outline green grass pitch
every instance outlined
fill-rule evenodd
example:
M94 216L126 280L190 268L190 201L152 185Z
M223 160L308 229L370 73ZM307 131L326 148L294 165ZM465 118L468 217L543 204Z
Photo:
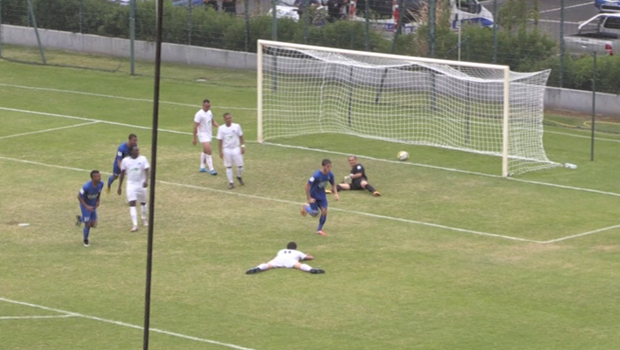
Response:
M503 180L498 158L328 134L274 140L287 146L256 143L256 93L254 73L165 65L160 96L151 316L150 349L361 350L616 349L620 341L617 325L620 321L620 215L618 144L620 137L613 133L598 133L592 162L588 129L569 128L565 125L582 123L571 117L549 115L545 133L545 147L551 160L578 164L578 170L556 168ZM133 349L142 348L147 230L130 233L131 224L124 196L103 194L98 228L91 231L91 247L81 246L82 231L73 224L79 210L76 195L91 169L99 169L107 180L116 148L131 133L137 133L142 152L151 160L153 77L90 70L28 65L0 60L0 348L4 350ZM245 185L229 191L221 161L216 158L217 177L198 173L200 149L191 145L192 118L204 98L210 98L218 123L226 111L243 127L247 141ZM372 183L383 195L377 198L364 191L344 192L338 202L332 198L324 238L315 234L317 220L299 216L305 182L324 157L332 159L337 180L348 174L347 154L358 154ZM245 270L270 259L290 241L297 241L299 249L317 257L308 264L327 270L323 276L285 269L245 276ZM400 149L412 155L406 163L395 160Z

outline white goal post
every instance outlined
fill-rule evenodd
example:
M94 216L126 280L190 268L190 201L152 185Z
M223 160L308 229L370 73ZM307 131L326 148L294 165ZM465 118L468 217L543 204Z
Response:
M561 165L548 159L543 146L543 125L544 91L550 70L528 73L511 72L508 66L393 55L269 41L258 39L257 64L258 141L320 133L338 133L407 144L432 146L502 157L502 177Z

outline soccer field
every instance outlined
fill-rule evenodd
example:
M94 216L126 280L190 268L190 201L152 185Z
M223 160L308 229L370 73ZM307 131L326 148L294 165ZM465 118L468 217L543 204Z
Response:
M180 78L162 80L158 142L150 349L251 349L256 350L365 349L541 349L616 349L620 339L616 326L620 321L620 271L618 161L619 135L598 132L592 161L588 130L546 125L545 146L551 161L577 163L578 169L555 168L506 179L500 177L500 158L330 134L303 136L256 144L256 79L254 73L189 67L166 66ZM27 65L0 60L0 349L141 349L143 337L147 229L130 234L131 223L124 195L102 194L98 228L91 230L91 247L82 246L82 230L73 224L79 211L77 194L92 169L101 170L104 181L109 175L117 146L131 133L137 134L142 154L151 160L153 78L91 70ZM200 148L191 144L192 119L204 98L209 98L218 124L226 111L242 126L247 141L245 184L229 191L221 160L214 158L218 176L198 173ZM298 214L305 197L303 186L325 157L332 159L337 180L349 173L348 154L356 154L382 197L374 197L365 191L342 192L339 202L330 196L325 238L315 235L317 220ZM325 275L313 275L285 268L247 276L244 271L270 259L291 240L316 259L308 264L326 270ZM583 121L565 116L548 116L564 125ZM399 150L408 150L411 159L400 163L395 157Z

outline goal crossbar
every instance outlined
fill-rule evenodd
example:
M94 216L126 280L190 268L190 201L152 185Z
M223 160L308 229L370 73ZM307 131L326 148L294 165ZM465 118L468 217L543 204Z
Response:
M509 66L396 55L259 40L257 54L257 72L258 142L274 138L326 132L340 132L357 136L411 144L429 145L478 153L502 156L502 177L559 165L547 159L542 144L542 105L544 89L549 71L526 73L511 72ZM398 121L398 130L387 131L372 128L372 117L378 113L391 113Z

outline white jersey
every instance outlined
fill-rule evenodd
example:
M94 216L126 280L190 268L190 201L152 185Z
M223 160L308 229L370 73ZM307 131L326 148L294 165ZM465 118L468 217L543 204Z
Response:
M239 124L231 123L230 127L226 125L222 125L218 128L217 139L222 141L222 149L234 149L240 146L240 138L243 134L242 130Z
M145 170L150 168L150 165L146 157L140 155L136 158L128 157L124 158L121 163L121 170L125 171L125 175L127 179L127 184L128 188L132 186L142 187L143 183L147 180Z
M293 268L296 263L302 260L306 259L306 255L302 252L297 250L287 249L283 249L278 252L276 257L269 262L269 264L277 268Z
M210 138L212 135L213 113L209 110L205 112L202 108L195 114L194 121L196 123L198 123L197 134L206 136Z

